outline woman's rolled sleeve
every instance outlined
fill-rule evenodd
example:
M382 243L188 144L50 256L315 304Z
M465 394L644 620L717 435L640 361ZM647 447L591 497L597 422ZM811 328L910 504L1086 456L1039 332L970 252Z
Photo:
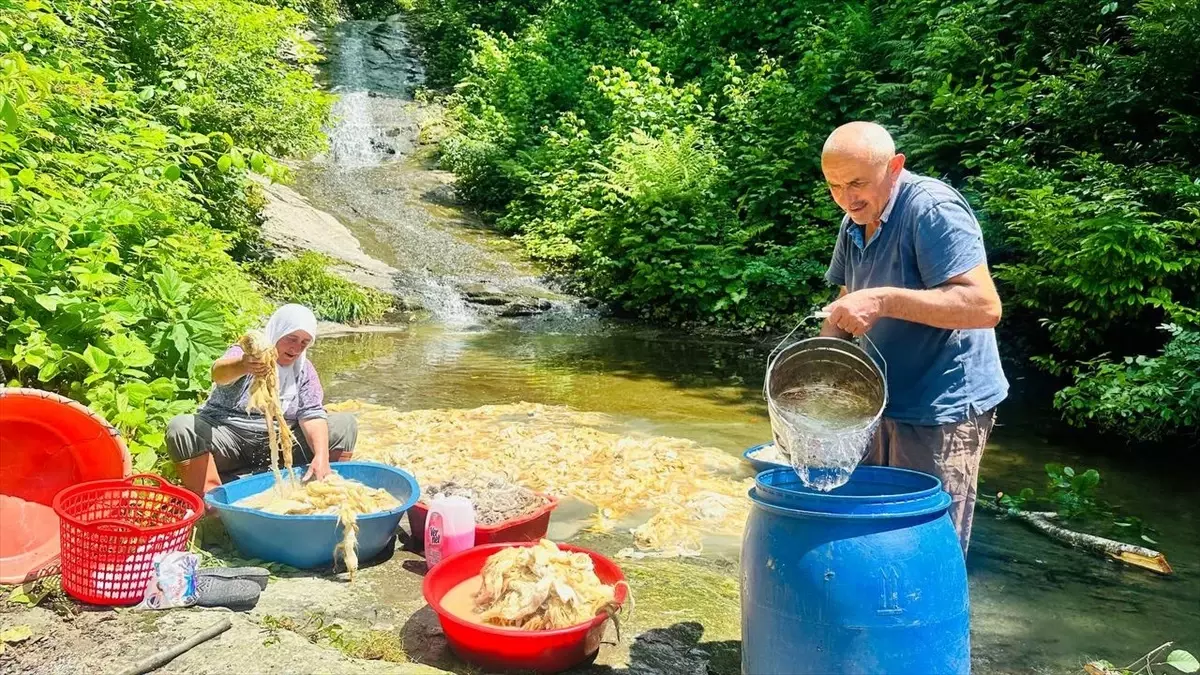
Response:
M315 368L310 361L305 361L304 368L298 383L297 420L318 419L328 419L328 414L323 405L323 389Z

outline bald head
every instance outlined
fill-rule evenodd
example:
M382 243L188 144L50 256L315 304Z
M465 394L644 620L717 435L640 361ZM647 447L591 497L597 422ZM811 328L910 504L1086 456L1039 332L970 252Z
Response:
M874 123L857 121L845 124L834 130L826 140L822 153L823 160L826 156L835 155L867 162L876 166L888 163L895 155L895 145L890 135L884 127Z
M833 198L855 223L862 225L878 224L904 164L904 156L896 153L894 143L889 133L880 125L868 122L850 122L834 130L824 144L821 159L822 169Z

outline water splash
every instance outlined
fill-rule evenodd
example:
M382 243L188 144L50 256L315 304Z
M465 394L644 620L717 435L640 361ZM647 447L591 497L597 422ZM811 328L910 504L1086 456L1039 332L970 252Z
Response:
M481 321L479 314L465 301L458 291L445 282L433 276L426 271L423 276L413 279L410 283L412 289L418 296L426 309L442 323L451 328L466 328L479 325Z

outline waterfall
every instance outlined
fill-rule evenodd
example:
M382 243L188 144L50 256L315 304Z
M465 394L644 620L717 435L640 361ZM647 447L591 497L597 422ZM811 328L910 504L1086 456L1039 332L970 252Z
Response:
M327 132L330 140L330 157L334 165L340 168L357 168L375 166L383 160L383 154L373 141L378 132L371 110L371 98L367 80L366 44L368 40L362 22L347 22L341 25L337 42L338 51L334 57L334 82L333 91L338 97L331 113L333 125Z

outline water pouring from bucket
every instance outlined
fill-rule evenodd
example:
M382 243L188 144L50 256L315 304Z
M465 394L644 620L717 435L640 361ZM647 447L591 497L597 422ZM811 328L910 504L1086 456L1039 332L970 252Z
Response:
M887 403L886 364L880 354L878 363L856 344L840 338L828 337L809 338L784 346L790 334L769 358L764 390L775 444L786 457L806 487L828 492L845 484L866 454ZM864 340L874 348L865 335Z

